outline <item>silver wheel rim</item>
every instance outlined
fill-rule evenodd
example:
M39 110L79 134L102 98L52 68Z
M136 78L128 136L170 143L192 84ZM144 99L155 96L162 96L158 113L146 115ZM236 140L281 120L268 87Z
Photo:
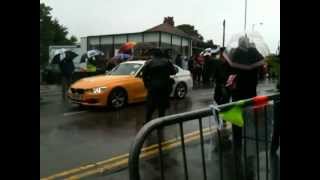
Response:
M121 91L116 92L118 91L114 92L114 94L113 94L111 102L113 107L118 108L122 107L125 103L125 96L123 92Z

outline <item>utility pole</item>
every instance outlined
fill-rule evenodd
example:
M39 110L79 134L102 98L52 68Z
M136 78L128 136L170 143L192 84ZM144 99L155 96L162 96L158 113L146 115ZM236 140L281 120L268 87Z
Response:
M222 45L224 48L225 44L225 20L223 20L223 43Z
M246 28L247 14L247 0L245 0L245 11L244 24L244 31L246 34Z

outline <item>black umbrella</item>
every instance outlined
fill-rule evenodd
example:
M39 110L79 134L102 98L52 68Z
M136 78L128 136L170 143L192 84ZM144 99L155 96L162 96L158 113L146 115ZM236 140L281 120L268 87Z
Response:
M58 64L64 60L67 61L72 61L76 56L77 58L78 54L70 50L60 49L56 51L52 61L51 63L54 64Z
M71 62L76 56L77 58L78 54L74 52L69 50L70 51L67 51L65 52L66 56L66 60L70 60Z
M80 61L80 63L84 63L87 62L88 57L86 52L85 54L82 55Z

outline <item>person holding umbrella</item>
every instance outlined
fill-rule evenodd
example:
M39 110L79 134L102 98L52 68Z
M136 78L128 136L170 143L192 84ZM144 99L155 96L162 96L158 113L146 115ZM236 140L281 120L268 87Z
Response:
M63 49L61 49L56 51L52 61L52 64L58 64L62 77L62 96L64 101L66 97L67 88L68 89L72 82L72 76L74 72L75 67L73 61L73 59L79 55L69 50Z
M218 105L222 104L229 103L230 99L230 94L229 89L225 86L229 75L230 75L231 68L224 58L221 55L219 59L214 59L213 62L213 72L214 76L213 77L213 81L215 85L214 92L214 99ZM225 48L223 47L221 48L217 47L217 49L218 53L222 54L224 52Z
M234 68L234 77L236 77L233 82L229 82L228 87L235 86L232 90L232 97L233 101L237 101L243 99L251 98L257 95L256 90L258 82L259 68L264 64L263 57L255 47L250 47L248 38L244 36L244 37L239 38L239 47L235 49L231 56L231 62L230 66Z
M223 53L223 56L229 64L231 68L230 74L226 83L226 85L231 93L232 101L237 101L241 100L255 97L257 95L257 91L256 91L258 83L259 69L264 63L264 58L262 54L258 51L256 47L250 46L250 42L248 37L245 35L238 38L238 47L230 50L229 54ZM241 173L242 136L242 128L236 125L232 125L232 132L233 146L235 158L237 173ZM247 162L251 163L252 161ZM253 171L250 172L253 173Z
M81 57L80 63L86 63L86 72L89 74L87 75L91 74L96 75L97 73L97 65L98 63L102 64L101 61L103 61L103 60L104 53L98 50L94 49L95 50L90 50L88 51L84 54Z
M219 51L219 49L216 45L214 48L207 48L202 52L199 54L204 57L203 74L203 84L205 85L209 85L210 81L214 74L213 73L214 60L217 58L215 58Z

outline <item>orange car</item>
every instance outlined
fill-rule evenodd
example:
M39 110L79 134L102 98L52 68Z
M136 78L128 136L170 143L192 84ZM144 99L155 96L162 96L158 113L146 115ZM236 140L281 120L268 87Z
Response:
M82 105L89 106L109 106L116 109L123 107L125 104L130 103L140 102L144 101L147 94L141 75L141 70L145 63L145 61L130 61L119 64L110 72L106 75L101 75L82 79L72 84L68 92L68 96L71 102ZM178 72L174 77L176 82L174 86L174 90L173 94L180 98L184 98L193 85L192 79L189 71L187 71L175 66Z

